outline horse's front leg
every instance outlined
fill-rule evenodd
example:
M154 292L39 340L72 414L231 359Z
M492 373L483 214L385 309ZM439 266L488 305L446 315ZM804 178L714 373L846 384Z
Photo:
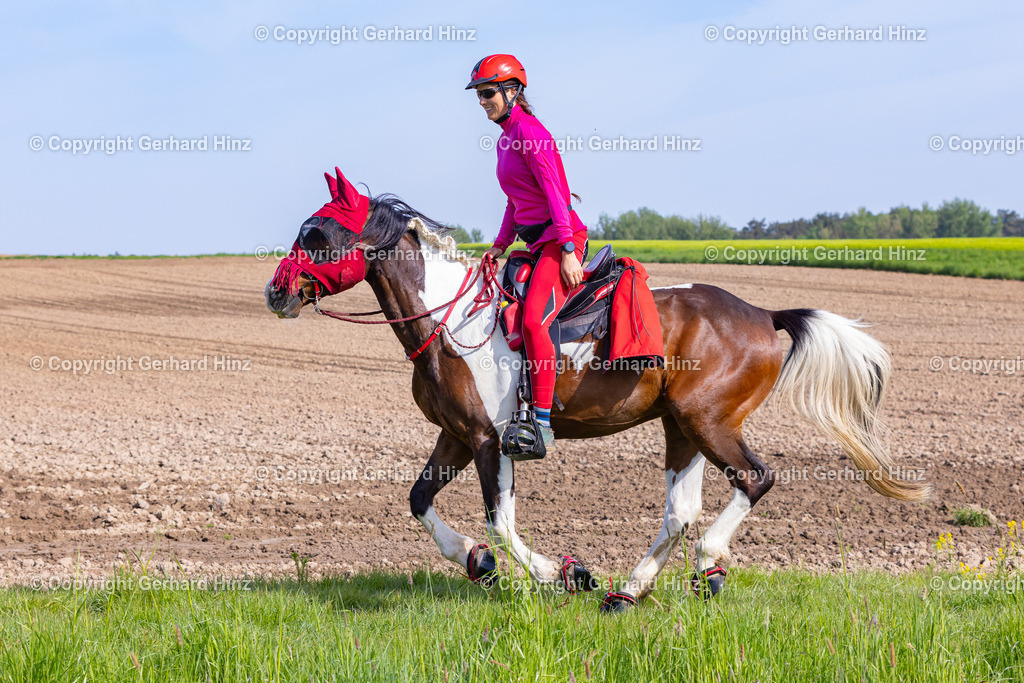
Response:
M548 558L523 542L516 530L515 519L515 497L514 464L511 459L501 454L497 437L492 435L484 439L473 455L481 483L489 535L497 547L509 550L515 561L527 570L532 580L544 584L556 584L573 591L581 588L589 591L592 587L592 580L583 565L569 558L565 558L560 562Z
M467 570L471 578L478 581L486 581L497 574L493 555L481 550L472 538L457 533L444 523L437 514L433 506L433 499L440 490L463 470L473 458L472 450L446 431L442 431L431 455L410 493L410 504L412 515L421 522L437 544L443 556Z

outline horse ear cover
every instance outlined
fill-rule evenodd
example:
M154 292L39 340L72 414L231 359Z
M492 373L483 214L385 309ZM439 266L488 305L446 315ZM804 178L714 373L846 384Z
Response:
M324 287L326 295L332 295L348 289L364 279L366 274L365 254L362 249L355 248L339 259L329 263L317 264L302 248L297 239L288 256L281 260L273 281L281 286L289 286L296 273L302 272L316 279ZM339 168L335 167L336 178L324 173L332 199L312 216L331 218L347 229L359 235L362 231L368 214L369 204L368 198L360 194L341 172Z
M335 167L336 177L332 177L329 173L324 173L332 199L312 216L327 217L332 218L346 228L358 234L362 232L368 214L369 204L368 198L359 193L353 185L344 177L339 168Z

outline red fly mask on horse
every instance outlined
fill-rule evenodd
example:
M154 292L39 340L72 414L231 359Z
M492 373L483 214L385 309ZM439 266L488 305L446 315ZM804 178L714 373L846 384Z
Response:
M366 270L364 252L357 246L368 214L369 200L358 192L336 167L336 178L327 173L325 175L332 199L301 226L298 238L287 256L281 262L271 283L280 289L288 288L298 273L302 273L313 279L318 295L333 295L350 288L365 278Z

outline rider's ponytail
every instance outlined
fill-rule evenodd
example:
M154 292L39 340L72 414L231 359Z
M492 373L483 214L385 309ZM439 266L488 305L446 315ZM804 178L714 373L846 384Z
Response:
M518 79L511 79L518 87L519 91L515 101L516 106L520 106L526 114L535 115L525 95L525 86L522 86Z
M515 100L515 105L521 107L526 114L535 115L525 95L525 87L520 85L518 94ZM571 196L575 198L577 202L582 202L580 196L575 193L571 193ZM518 85L519 85L518 79L511 79Z

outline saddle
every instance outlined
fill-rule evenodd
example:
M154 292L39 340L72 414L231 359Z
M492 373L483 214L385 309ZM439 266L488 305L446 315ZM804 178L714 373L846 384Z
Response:
M557 360L561 358L560 343L576 341L591 333L596 340L607 336L610 328L613 293L625 268L618 264L610 245L605 245L583 270L584 278L580 285L572 290L549 329ZM524 300L537 257L527 251L513 251L507 260L502 279L502 297L499 321L511 351L521 351L523 347L522 321L523 313L520 302ZM534 412L530 409L531 391L529 376L524 365L520 372L518 387L519 408L514 414L501 437L501 452L515 461L539 459L545 456L546 448L540 437L541 431ZM559 409L565 409L556 393L552 398ZM584 262L588 250L584 248Z
M609 245L602 248L583 270L584 281L572 290L549 329L557 361L562 357L560 343L577 341L588 335L601 342L601 356L610 363L628 361L630 370L640 372L649 367L664 367L663 336L655 301L645 282L649 277L642 264L628 257L616 258ZM520 351L523 347L521 303L525 298L536 259L530 252L516 251L510 255L502 275L502 291L498 319L511 350ZM541 430L530 404L532 396L527 365L522 364L517 391L519 406L502 434L501 453L516 461L542 458L546 453ZM555 393L552 402L561 410L566 409ZM584 262L588 250L584 248Z
M560 343L577 341L590 333L596 340L603 339L609 331L612 297L616 284L624 269L617 261L610 245L605 245L583 269L584 278L582 283L571 291L556 318L550 326L550 336L555 348L555 359L561 358ZM536 256L527 251L514 251L509 255L502 277L502 287L505 292L499 319L504 334L511 350L518 351L523 349L522 316L523 312L520 302L524 300L536 260ZM514 294L517 300L511 298L508 294Z

